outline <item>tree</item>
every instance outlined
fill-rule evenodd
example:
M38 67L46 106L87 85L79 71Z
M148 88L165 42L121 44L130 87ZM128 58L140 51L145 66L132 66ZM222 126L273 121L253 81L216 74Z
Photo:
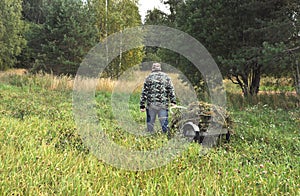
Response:
M73 75L76 74L78 68L84 57L87 53L96 43L96 33L95 23L96 21L95 16L88 5L79 0L52 0L44 4L45 20L40 31L39 37L39 41L41 44L41 48L37 55L38 56L35 70L40 70L40 69L57 74L69 74Z
M35 65L37 61L39 52L42 50L42 45L45 44L41 38L43 28L43 24L44 24L46 19L45 12L45 0L23 0L22 5L22 18L27 27L25 31L22 33L24 37L26 40L26 45L23 49L20 55L17 56L18 62L16 66L16 67L30 69Z
M223 62L225 65L228 77L242 88L244 96L251 96L256 95L259 91L260 79L262 75L268 75L280 73L279 63L273 60L280 52L284 50L286 44L290 42L290 38L294 35L293 24L291 17L293 10L287 9L292 1L284 1L275 0L271 1L253 1L252 3L246 2L241 3L238 8L236 13L239 17L236 21L239 26L232 26L232 28L239 32L240 38L236 41L238 47L226 57L228 59ZM287 68L286 64L281 62L281 68Z
M26 45L26 40L23 38L22 33L25 29L25 25L21 19L21 11L22 9L21 4L21 0L1 0L0 3L0 60L0 70L4 70L10 68L14 66L16 62L16 56L21 53L22 49Z
M257 94L259 90L260 78L263 75L278 73L278 61L274 63L273 59L288 48L288 45L292 44L291 38L300 32L295 30L295 17L299 12L299 2L295 0L256 0L252 1L240 0L225 1L211 0L186 0L185 3L179 4L176 0L168 1L176 4L175 19L173 18L176 27L190 34L203 44L209 51L217 61L224 75L240 86L245 96L252 96ZM281 64L285 69L287 64Z
M167 14L156 8L152 9L154 10L148 10L146 15L145 18L145 25L164 25L169 22L168 21L169 19ZM155 61L157 62L162 60L158 53L159 47L154 47L146 46L148 47L144 47L145 55L143 59L144 62Z
M37 24L43 24L45 21L46 17L44 11L44 4L45 0L23 0L22 3L22 12L23 20Z
M137 1L133 0L122 0L116 2L113 6L112 4L113 10L118 10L118 12L114 12L110 13L109 18L110 29L114 32L120 32L121 37L120 41L119 50L119 56L111 62L108 70L110 77L114 78L118 78L123 72L129 68L141 63L143 56L144 56L143 49L141 48L132 49L128 51L123 51L122 45L123 39L126 39L122 35L125 28L132 27L141 26L141 17L138 12Z
M120 33L121 38L120 43L117 47L119 51L119 56L113 60L105 70L105 76L113 78L118 78L124 71L133 66L141 62L144 54L142 48L138 48L127 51L123 51L122 44L122 33L126 28L140 26L141 24L141 16L139 15L137 3L139 3L135 0L111 0L107 1L103 0L91 0L89 3L94 6L94 11L97 16L98 40L104 43L106 38L114 33ZM111 49L110 46L107 46L107 52Z
M169 19L167 14L156 8L152 9L154 10L148 10L146 15L145 18L145 24L148 25L157 25L161 24L166 25L164 24L168 23Z

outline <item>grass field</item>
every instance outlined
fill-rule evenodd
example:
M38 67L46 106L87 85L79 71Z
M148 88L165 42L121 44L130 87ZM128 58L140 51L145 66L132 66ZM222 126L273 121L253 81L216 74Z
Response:
M260 97L256 104L248 104L238 96L228 95L228 109L234 120L234 134L229 144L223 144L210 150L207 154L199 156L201 146L192 142L187 150L168 164L159 168L145 171L130 171L116 168L96 158L83 144L78 134L72 111L72 91L68 86L68 81L66 77L59 88L59 82L55 83L42 78L19 76L13 76L2 80L0 84L0 152L1 159L0 166L0 195L151 195L286 195L300 195L300 110L296 103L296 98L276 96ZM133 136L127 138L115 121L110 107L111 95L110 91L97 91L96 96L98 111L103 128L120 144L130 146L136 144ZM138 112L138 94L133 94L131 101L133 117L142 124L145 115ZM163 144L154 143L158 140L164 142L164 137L159 135L149 143L141 142L137 148L150 148L152 144L158 147ZM120 137L113 137L120 133ZM278 104L273 104L276 99Z

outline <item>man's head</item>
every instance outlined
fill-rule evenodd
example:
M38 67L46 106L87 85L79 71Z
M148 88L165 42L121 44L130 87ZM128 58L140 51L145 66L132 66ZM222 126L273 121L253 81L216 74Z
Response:
M161 64L159 63L153 63L152 67L152 71L161 71Z

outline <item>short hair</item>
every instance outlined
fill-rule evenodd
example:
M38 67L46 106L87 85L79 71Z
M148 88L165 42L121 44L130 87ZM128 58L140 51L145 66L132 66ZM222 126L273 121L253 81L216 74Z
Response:
M152 67L152 71L161 71L161 64L159 63L153 63Z

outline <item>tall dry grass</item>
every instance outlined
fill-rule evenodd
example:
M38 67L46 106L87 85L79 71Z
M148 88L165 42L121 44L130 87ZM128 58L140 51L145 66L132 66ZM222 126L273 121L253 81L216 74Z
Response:
M118 79L102 78L82 78L78 77L75 79L76 89L84 90L87 89L94 89L97 91L115 92L134 93L141 93L142 89L145 79L150 72L144 71L134 71L129 74L122 76ZM183 97L188 95L190 98L194 96L191 84L190 86L183 82L180 78L179 74L173 73L168 73L172 80L176 92L179 97Z
M33 88L38 87L48 90L61 90L86 89L109 92L140 93L142 89L143 83L146 77L151 72L143 71L135 71L120 77L117 81L109 78L76 78L69 76L58 76L51 74L40 73L34 74L30 74L26 69L12 69L4 72L0 72L0 82L20 86L28 86ZM278 107L283 108L288 108L299 107L300 99L298 95L294 92L261 91L256 97L244 98L239 87L228 80L224 80L224 84L227 96L227 105L232 108L243 108L252 105L260 104L261 105L268 105L274 108ZM197 100L197 97L191 85L183 82L180 75L176 73L168 73L172 80L180 104L186 105L193 101ZM270 80L264 79L269 82ZM78 86L74 86L75 83Z
M49 90L67 90L72 89L73 85L73 78L70 76L56 76L52 74L39 73L33 74L29 73L27 70L23 69L14 69L3 72L0 73L0 82L5 83L11 84L17 86L28 86L32 88L37 87L38 87Z
M141 91L144 81L146 77L150 72L144 71L135 71L122 77L118 79L104 78L82 78L78 77L76 78L69 76L65 75L57 76L52 74L42 73L31 74L27 70L23 69L12 69L4 72L0 72L0 82L7 83L19 86L38 86L44 88L48 90L71 90L74 88L74 84L78 85L78 89L94 89L98 91L104 91L111 92L115 91L135 93ZM179 75L174 73L169 73L174 85L178 92L186 93L188 89L186 85L179 79Z

